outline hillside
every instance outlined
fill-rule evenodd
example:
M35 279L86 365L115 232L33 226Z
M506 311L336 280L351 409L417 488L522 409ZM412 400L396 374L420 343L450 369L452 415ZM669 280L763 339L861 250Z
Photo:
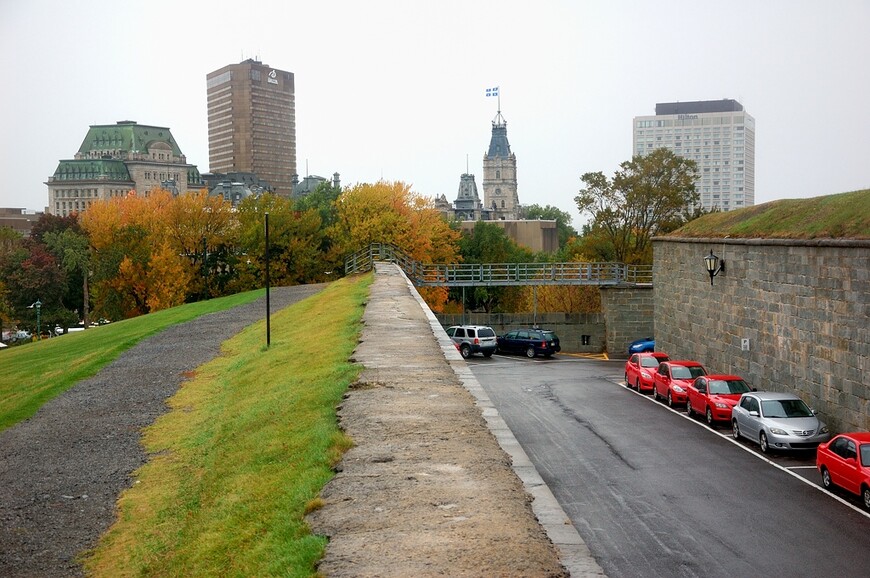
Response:
M778 200L737 210L709 214L693 221L667 235L667 237L713 237L750 238L811 239L835 238L848 239L870 239L870 189L804 199L788 199Z

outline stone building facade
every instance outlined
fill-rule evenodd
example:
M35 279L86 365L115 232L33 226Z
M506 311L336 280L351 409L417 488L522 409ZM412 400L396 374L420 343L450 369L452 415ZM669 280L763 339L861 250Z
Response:
M483 158L483 180L482 185L484 196L483 202L484 208L491 210L491 220L516 220L520 218L519 213L520 207L518 195L517 167L515 154L511 152L510 146L507 136L507 123L500 111L492 122L492 133L489 147Z
M826 239L822 240L698 239L658 238L654 240L654 318L656 347L673 357L699 360L711 371L739 374L758 390L794 392L815 409L834 431L870 430L870 241ZM711 281L702 260L712 249L726 264L725 271Z
M92 125L74 158L60 161L54 173L47 181L49 201L47 213L62 216L85 211L93 202L126 195L133 190L145 194L155 188L165 189L181 195L191 190L205 188L197 166L189 164L168 128L139 124L134 121L120 121L113 125Z

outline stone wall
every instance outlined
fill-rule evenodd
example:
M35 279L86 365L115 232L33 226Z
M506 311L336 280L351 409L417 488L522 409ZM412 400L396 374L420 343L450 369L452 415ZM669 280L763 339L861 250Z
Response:
M534 314L501 314L467 313L464 316L460 314L436 314L438 321L446 328L453 325L469 324L491 326L499 336L512 329L534 326L536 321L537 326L554 331L559 338L563 352L582 353L601 353L605 351L606 341L604 314L556 313Z
M628 343L637 339L654 336L654 302L652 286L632 286L628 287L616 286L603 286L601 290L601 302L607 328L607 351L611 357L627 358Z
M870 241L824 240L819 241L690 239L655 238L654 242L654 315L656 347L674 358L695 359L705 364L709 371L735 373L759 390L795 392L816 410L833 431L870 430L870 248ZM702 259L712 250L727 263L724 272L714 278L712 287Z

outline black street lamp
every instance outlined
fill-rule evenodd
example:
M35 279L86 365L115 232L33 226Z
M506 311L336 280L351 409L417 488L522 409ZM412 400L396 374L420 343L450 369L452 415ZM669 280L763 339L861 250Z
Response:
M32 304L29 308L35 308L36 312L37 330L37 340L41 339L41 320L40 315L42 302L38 300Z
M725 261L712 253L714 252L711 250L709 255L704 257L705 267L710 276L711 287L713 284L713 278L720 273L725 271Z
M266 296L266 333L267 349L270 345L270 283L269 240L269 213L265 211L265 274Z

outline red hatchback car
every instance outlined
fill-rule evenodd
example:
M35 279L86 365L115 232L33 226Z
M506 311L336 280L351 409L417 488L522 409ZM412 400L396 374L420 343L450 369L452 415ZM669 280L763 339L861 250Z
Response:
M699 362L682 360L672 361L661 362L654 376L654 398L659 399L666 399L668 406L672 407L685 404L687 397L686 391L691 383L698 377L708 375L705 369Z
M640 392L653 390L653 377L660 363L669 360L668 354L660 352L652 352L650 353L638 353L632 354L626 363L625 368L625 382L627 387L636 389Z
M730 422L732 409L739 401L742 394L752 390L741 377L734 375L714 374L698 377L687 389L687 401L686 408L690 418L696 413L704 415L708 424L712 426L717 422Z
M816 465L822 477L822 485L830 491L835 485L852 493L860 496L865 509L870 510L870 432L840 434L829 441L819 445L816 456Z

